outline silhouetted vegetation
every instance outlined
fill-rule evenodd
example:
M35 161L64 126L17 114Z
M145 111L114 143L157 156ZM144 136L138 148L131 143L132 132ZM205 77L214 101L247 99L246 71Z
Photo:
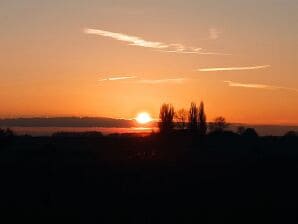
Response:
M298 182L296 182L298 150L298 137L290 133L290 140L283 137L257 137L252 129L246 129L241 135L230 131L212 132L206 135L204 145L189 145L190 136L187 131L171 131L171 138L163 139L162 135L154 134L144 137L120 135L114 136L102 136L97 133L62 133L58 133L51 137L31 137L15 136L11 144L2 146L0 153L1 177L0 207L6 210L11 220L23 220L31 216L35 218L42 216L50 220L63 217L70 221L78 219L101 222L148 223L148 219L152 223L220 223L224 220L229 221L253 222L257 220L266 222L270 218L282 223L292 223L296 216L296 206Z
M192 102L189 110L189 128L192 133L196 133L198 129L198 116L199 110L197 106L194 102Z
M173 130L174 126L174 113L175 115L174 107L170 104L163 104L160 109L160 112L159 116L160 120L159 124L160 132L163 133L169 133Z
M15 136L11 130L0 129L0 168L1 175L0 208L17 224L30 216L40 220L56 221L57 217L62 217L69 222L80 220L89 223L229 223L234 221L244 223L262 222L295 223L297 207L298 137L296 132L290 132L280 137L272 136L260 137L253 128L240 127L234 132L228 129L228 124L223 117L216 118L207 129L206 115L203 102L198 108L193 102L189 112L189 122L185 122L185 110L178 119L172 104L163 104L160 110L160 120L159 125L161 133L154 133L142 137L136 134L116 134L105 136L98 132L59 132L50 137ZM184 124L175 128L175 123L179 121ZM3 144L5 139L10 139L8 144Z
M15 136L15 133L10 129L9 128L5 129L0 128L0 148L3 145L7 144L12 141Z
M294 131L287 131L289 132L285 133L284 137L297 137L298 135L298 133Z
M241 134L241 136L245 137L246 138L253 139L257 139L258 137L258 135L256 131L254 131L256 130L252 128L248 128L244 130Z
M94 131L92 132L58 132L53 134L52 136L58 138L68 138L66 137L75 138L81 137L94 138L103 137L102 133Z
M220 117L215 118L213 122L209 124L209 128L211 132L222 132L226 129L227 129L229 125L228 124L225 119L225 118L220 116Z
M187 125L188 117L188 111L184 109L179 109L179 110L175 112L175 121L177 125L178 128L181 129L186 129Z
M7 138L15 136L14 132L10 129L8 128L4 129L0 128L0 138Z
M205 136L207 132L207 127L208 129L207 125L206 116L204 108L204 104L202 101L200 104L198 115L198 123L199 135L201 136Z
M174 114L175 121L176 123L176 127L183 130L187 128L192 134L196 134L202 137L206 135L208 128L207 120L206 119L206 115L203 102L201 102L199 107L199 109L195 102L191 102L190 108L188 112L184 109L177 110ZM165 132L165 126L167 126L167 123L170 123L171 130L174 126L173 124L172 113L174 110L174 106L167 104L163 104L160 110L160 131L161 133ZM219 129L223 131L227 126L224 118L219 116L211 126L211 130L214 126L214 130L219 130ZM171 119L167 119L168 116Z
M244 126L239 126L237 129L237 133L241 135L243 134L246 129Z

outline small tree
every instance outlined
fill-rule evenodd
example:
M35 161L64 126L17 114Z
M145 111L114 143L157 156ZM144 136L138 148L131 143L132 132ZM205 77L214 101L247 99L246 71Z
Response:
M197 131L198 127L198 109L197 105L193 102L192 102L190 107L189 114L189 129L193 132Z
M198 124L199 132L200 136L205 136L207 131L207 127L206 116L204 109L204 104L202 101L200 104L198 115Z
M225 118L220 116L220 117L215 118L213 123L211 123L209 127L210 129L210 131L216 131L221 132L223 131L229 126L225 119Z
M174 117L174 113L175 115L174 108L171 104L163 104L160 109L159 119L160 117L159 128L161 133L168 133L172 131L174 127L174 121L173 123Z
M5 134L5 130L1 128L0 129L0 137L3 137Z
M246 129L245 129L243 133L240 135L243 137L251 139L255 139L258 138L258 135L255 129L253 128L248 128Z
M9 128L7 128L6 131L6 135L7 137L11 137L15 136L15 133L13 132L14 131Z
M0 137L11 137L15 136L15 133L9 128L4 129L0 128Z
M179 109L176 113L175 111L175 116L174 114L176 125L177 123L177 127L181 129L185 129L186 127L187 120L188 116L188 114L187 110L183 109Z
M293 138L298 136L298 132L293 131L289 131L285 133L284 136L285 137L289 137Z
M240 126L237 128L237 132L240 136L241 135L245 132L246 128L244 126Z

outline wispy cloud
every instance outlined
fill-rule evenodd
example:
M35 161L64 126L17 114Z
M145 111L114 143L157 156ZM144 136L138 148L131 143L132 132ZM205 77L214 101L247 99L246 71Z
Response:
M171 79L155 79L143 80L139 80L138 83L147 84L163 84L167 83L176 84L181 84L187 80L184 78L173 78Z
M218 39L220 34L220 32L215 28L210 28L209 31L209 39L214 40Z
M117 81L121 80L132 79L137 78L137 76L112 76L114 77L109 77L97 80L100 82L107 81Z
M226 83L231 87L235 87L250 88L260 89L273 90L284 90L298 92L298 89L286 87L278 86L267 85L263 84L249 83L242 83L230 81L223 81Z
M269 65L261 65L259 66L254 66L238 67L222 67L208 68L204 68L198 69L198 71L203 72L207 72L224 71L238 71L251 70L255 70L268 68L271 66Z
M141 38L136 36L132 36L120 33L111 32L103 30L95 29L85 29L85 33L90 34L98 35L100 36L109 37L117 40L127 42L131 44L129 45L133 45L143 47L152 48L163 49L168 47L168 45L166 45L160 42L147 41Z
M202 49L203 48L193 47L188 47L183 45L179 43L169 44L161 42L153 41L146 40L140 37L136 36L129 35L121 33L112 32L98 29L90 29L88 28L83 31L87 34L99 35L100 36L107 37L120 41L126 42L130 45L148 48L151 48L156 49L163 52L173 53L188 54L209 55L230 55L228 54L213 52L207 52Z
M235 82L231 81L224 81L226 84L227 82L230 87L237 87L250 88L265 89L269 89L274 90L279 88L277 88L272 86L261 84L244 83Z

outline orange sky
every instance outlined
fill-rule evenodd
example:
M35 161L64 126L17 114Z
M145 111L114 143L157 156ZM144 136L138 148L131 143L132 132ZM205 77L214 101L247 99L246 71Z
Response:
M151 0L85 1L73 0L29 1L1 0L0 7L1 39L0 44L0 88L0 117L61 116L69 115L82 116L101 116L123 118L134 118L139 111L148 111L154 117L158 117L159 107L164 102L172 103L176 108L189 107L191 101L204 101L209 121L219 115L224 116L230 122L273 124L298 124L298 78L297 74L298 4L297 0L266 0L262 1L252 0L243 1L229 0L216 1L212 0L167 0L163 1Z

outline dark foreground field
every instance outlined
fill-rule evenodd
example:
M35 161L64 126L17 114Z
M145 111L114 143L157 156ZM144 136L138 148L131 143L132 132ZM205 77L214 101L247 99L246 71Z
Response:
M0 176L1 180L0 193L1 219L8 218L10 222L16 221L33 220L40 223L62 221L69 223L76 221L84 223L200 223L227 223L234 221L241 223L296 223L296 216L298 184L298 138L293 136L283 137L245 137L230 133L217 133L207 136L203 141L181 133L177 133L169 136L152 135L147 137L123 136L95 137L97 136L55 137L11 137L0 141Z

